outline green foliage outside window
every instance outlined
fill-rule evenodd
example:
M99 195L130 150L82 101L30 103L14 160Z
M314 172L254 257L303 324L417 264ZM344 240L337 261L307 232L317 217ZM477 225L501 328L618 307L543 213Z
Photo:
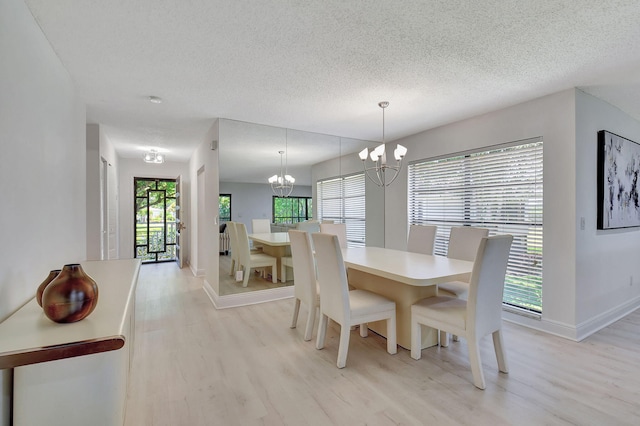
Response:
M283 198L274 196L272 205L273 219L273 223L295 223L304 221L312 218L312 197L289 197Z

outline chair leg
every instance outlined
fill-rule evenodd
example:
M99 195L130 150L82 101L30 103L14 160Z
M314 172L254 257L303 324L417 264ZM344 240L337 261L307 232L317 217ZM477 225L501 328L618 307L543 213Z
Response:
M366 338L368 335L368 327L367 323L362 323L364 324L360 324L360 330L359 332L361 337Z
M474 385L480 389L485 389L485 382L480 355L480 351L478 338L475 336L467 336L467 341L469 352L469 357L474 383Z
M440 346L444 347L448 347L449 343L448 333L444 331L441 331L439 332L440 336Z
M417 321L412 314L411 323L411 357L416 360L419 360L421 357L421 334L422 336L421 324L417 322Z
M388 318L386 323L387 327L387 350L389 354L397 354L397 337L396 316L394 312L389 319Z
M337 365L338 368L343 368L346 366L346 362L349 344L350 334L350 327L341 324L340 339L338 352Z
M292 320L292 322L290 328L296 328L297 324L297 322L300 306L300 299L296 298L295 300L294 309Z
M277 277L278 273L277 270L277 266L274 264L272 267L272 283L276 284L278 282Z
M308 313L306 326L305 331L304 340L307 341L311 340L312 337L313 327L315 320L315 313L316 309L312 306L308 306Z
M231 265L229 275L234 277L236 269L235 261L233 258L231 261Z
M321 313L319 324L318 332L316 342L316 349L321 350L319 349L323 349L325 340L327 326L328 324L328 317L324 314Z
M247 287L249 278L249 275L251 271L251 269L250 267L246 267L242 269L243 271L243 287Z
M506 351L501 330L497 330L492 334L494 345L499 371L504 373L508 373L508 367Z

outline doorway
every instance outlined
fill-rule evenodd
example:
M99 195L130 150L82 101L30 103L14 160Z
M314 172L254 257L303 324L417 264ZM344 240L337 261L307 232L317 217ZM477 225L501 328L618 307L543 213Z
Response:
M135 231L135 245L134 249L135 257L141 259L143 263L148 263L172 261L176 260L176 218L177 204L176 193L177 179L141 178L136 177L134 181L135 213L134 221Z

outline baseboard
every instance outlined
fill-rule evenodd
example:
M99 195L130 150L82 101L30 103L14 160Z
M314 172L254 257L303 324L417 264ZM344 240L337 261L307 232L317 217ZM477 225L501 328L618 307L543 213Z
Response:
M507 311L503 311L503 320L546 333L565 338L571 340L576 341L576 329L572 325L542 318L539 319Z
M204 279L203 288L216 309L222 309L250 305L294 297L294 287L290 286L249 292L220 296L214 291L212 286Z
M195 277L199 277L204 276L205 272L204 269L197 269L192 266L194 265L189 264L189 267L192 273Z
M580 341L624 317L639 308L640 308L640 297L636 297L623 304L602 313L588 320L577 325L577 340Z

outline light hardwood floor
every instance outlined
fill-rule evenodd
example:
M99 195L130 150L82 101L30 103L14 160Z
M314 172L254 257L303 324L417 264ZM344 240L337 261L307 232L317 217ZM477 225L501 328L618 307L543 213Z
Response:
M336 369L338 331L329 327L325 349L317 351L314 342L303 342L305 308L301 308L297 329L289 329L293 299L216 311L202 289L202 280L191 275L187 268L179 271L174 264L142 265L137 292L135 353L133 360L126 415L126 425L350 425L640 425L640 310L579 343L505 323L504 329L510 369L509 375L498 372L490 336L483 339L481 350L487 387L483 392L473 386L465 341L452 342L449 347L424 349L421 361L411 360L409 351L399 348L398 355L388 355L383 338L372 333L364 339L352 330L346 369Z

